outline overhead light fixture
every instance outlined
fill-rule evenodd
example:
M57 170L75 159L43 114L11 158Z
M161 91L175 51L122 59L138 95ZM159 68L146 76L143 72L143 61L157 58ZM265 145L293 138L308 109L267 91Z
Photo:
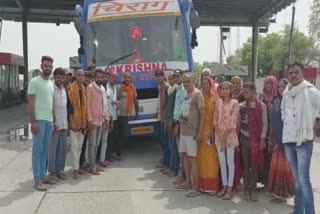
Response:
M276 23L276 18L271 18L273 19L269 19L269 23Z
M268 27L264 28L259 28L259 33L267 33L269 29L268 28Z
M228 27L221 27L221 31L224 33L229 33L230 32L230 28Z

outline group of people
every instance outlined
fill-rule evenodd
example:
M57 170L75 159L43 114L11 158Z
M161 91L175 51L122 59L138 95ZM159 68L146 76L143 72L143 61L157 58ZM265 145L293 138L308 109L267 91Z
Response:
M200 90L195 87L192 72L176 70L166 78L164 72L160 70L154 72L159 85L159 117L161 124L161 140L162 156L159 167L161 172L170 177L178 177L174 184L175 188L187 190L185 196L194 197L204 193L227 200L232 199L233 191L243 190L243 196L244 200L258 201L258 190L264 191L273 196L272 201L277 202L284 202L289 198L295 196L294 214L314 214L315 212L312 188L310 177L310 166L313 148L315 119L319 116L320 104L320 91L303 78L304 66L298 63L289 66L287 79L278 80L272 76L265 77L262 96L257 95L255 83L248 82L243 84L241 78L237 76L233 77L230 82L226 81L218 85L207 68L202 74ZM243 177L243 183L239 182Z
M41 60L41 68L42 72L37 76L30 80L28 87L28 111L31 123L31 131L33 135L32 160L32 166L35 185L35 189L42 191L46 191L47 187L43 184L54 184L61 180L66 180L67 176L64 172L66 162L67 148L67 136L70 135L70 145L73 173L73 178L78 179L80 175L84 174L85 170L94 175L100 175L100 172L112 162L121 160L121 144L126 143L128 135L128 126L129 116L134 115L138 116L138 103L136 90L131 81L130 73L125 73L124 78L120 87L116 87L115 84L118 78L117 73L107 73L101 69L89 68L86 73L81 69L77 69L73 74L62 68L56 68L53 72L53 81L49 78L53 69L53 59L49 56L43 56Z
M194 84L193 73L177 69L170 73L167 79L164 70L156 70L154 74L159 86L158 117L160 121L160 143L162 150L161 167L160 171L167 176L178 178L173 183L176 189L187 189L186 196L194 197L204 193L227 200L233 199L233 191L244 190L243 199L257 201L257 184L261 183L260 188L273 196L273 201L282 202L291 197L295 196L294 214L315 214L312 186L310 180L310 166L313 148L315 120L320 111L320 92L303 78L304 65L296 63L289 67L287 79L278 80L272 76L267 76L264 82L263 93L259 98L254 83L248 82L243 84L241 78L237 76L220 84L213 79L210 70L206 69L201 76L201 86L198 90ZM28 110L31 122L31 130L33 134L32 166L36 190L46 191L46 184L53 184L68 178L64 172L67 150L67 136L70 136L73 178L78 179L86 170L95 176L112 162L121 159L121 144L127 141L129 116L134 115L138 116L138 107L137 92L131 81L130 73L125 73L120 87L115 86L118 77L116 73L109 73L100 69L90 68L85 73L81 68L75 71L74 76L62 68L56 68L53 73L54 81L49 79L53 69L53 58L44 55L41 61L41 74L31 79L28 85Z

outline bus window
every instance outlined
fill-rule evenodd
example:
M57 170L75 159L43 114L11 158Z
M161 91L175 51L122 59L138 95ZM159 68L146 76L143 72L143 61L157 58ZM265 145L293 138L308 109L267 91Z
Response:
M136 89L137 91L137 96L138 100L139 100L149 99L158 98L158 88L146 88L144 89Z

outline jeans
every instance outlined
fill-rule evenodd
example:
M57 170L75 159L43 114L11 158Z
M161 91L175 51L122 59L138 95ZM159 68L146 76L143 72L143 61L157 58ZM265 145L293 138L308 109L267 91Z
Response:
M65 129L61 130L56 131L58 132L53 132L51 139L51 142L49 143L48 156L48 169L49 173L63 172L65 167L66 158L67 150L67 131L68 130Z
M168 131L169 146L170 152L170 170L175 172L178 173L180 160L180 156L179 154L175 135L170 131Z
M168 129L165 124L161 123L160 130L160 143L162 148L163 156L163 163L165 167L170 168L170 155L169 142L168 133Z
M294 201L295 205L294 210L294 214L315 214L314 201L312 186L310 179L310 169L311 161L313 150L313 141L307 141L303 143L302 142L302 146L296 146L296 143L288 143L284 144L285 146L285 150L295 181L295 197Z
M102 133L102 125L100 126L96 126L90 130L88 138L88 158L89 158L88 162L91 170L96 170L96 162L97 150L101 139Z
M37 135L33 135L32 157L32 166L35 184L38 184L45 177L46 171L47 157L49 140L50 142L51 138L51 137L53 129L53 123L49 121L41 120L37 121L37 122L39 129L39 131Z
M102 163L106 160L106 156L108 143L108 129L107 129L105 124L103 124L102 127L101 145L100 154L100 162Z
M72 162L73 170L79 170L80 157L81 153L82 146L84 139L84 135L82 131L79 131L75 132L71 130L70 131L70 136L71 150Z
M235 148L234 146L230 146L225 149L221 150L221 145L217 146L219 160L220 164L221 174L223 186L227 186L231 188L232 188L234 182L235 166L234 156ZM227 170L228 168L228 172L227 174Z

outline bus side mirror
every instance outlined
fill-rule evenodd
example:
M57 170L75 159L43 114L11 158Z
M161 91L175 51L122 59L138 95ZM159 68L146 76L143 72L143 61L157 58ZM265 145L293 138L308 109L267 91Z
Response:
M76 5L75 10L75 12L74 25L77 31L80 36L83 36L84 30L82 19L83 11L82 7L80 5Z
M190 24L192 29L196 29L200 28L200 20L198 12L194 9L192 8L190 12Z

